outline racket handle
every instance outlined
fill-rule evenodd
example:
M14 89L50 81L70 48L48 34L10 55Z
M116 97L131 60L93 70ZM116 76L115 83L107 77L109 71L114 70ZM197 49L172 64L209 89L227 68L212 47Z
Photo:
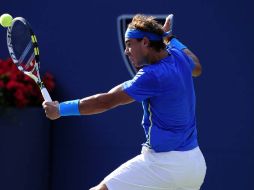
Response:
M173 27L174 15L172 14L169 15L170 21L170 28L172 34L173 31Z
M52 100L46 88L44 86L41 90L42 95L45 101L50 102L52 102Z

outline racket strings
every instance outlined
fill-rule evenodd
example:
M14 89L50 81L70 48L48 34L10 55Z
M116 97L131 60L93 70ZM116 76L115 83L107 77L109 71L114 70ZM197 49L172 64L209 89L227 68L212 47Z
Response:
M34 53L33 53L28 60L28 62L26 64L24 69L27 70L31 70L31 73L34 69L35 59L34 60L35 56Z
M33 46L32 42L29 42L26 46L23 52L18 54L20 55L20 56L17 63L16 63L19 69L25 70L26 71L33 72L35 68L34 69L35 62L36 64L35 59L35 54L33 50Z
M14 55L17 60L15 63L19 69L19 70L23 71L32 72L34 71L34 68L36 56L34 50L34 44L31 38L31 32L25 22L20 20L16 20L13 24L8 36L10 38L9 42L10 44L9 49L12 49L12 51Z
M22 63L27 56L32 47L32 43L30 42L29 42L21 55L18 61L20 65L20 63Z
M12 27L8 30L7 40L9 51L13 54L12 58L14 59L15 58L14 64L18 67L18 69L28 75L32 78L38 83L41 79L40 80L39 69L39 52L37 40L29 25L27 23L23 18L16 18L15 22L13 22Z

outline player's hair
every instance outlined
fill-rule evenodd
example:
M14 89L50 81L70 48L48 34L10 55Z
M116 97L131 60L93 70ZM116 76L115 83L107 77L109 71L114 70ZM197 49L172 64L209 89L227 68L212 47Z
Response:
M163 35L164 33L163 28L162 30L162 25L158 23L155 19L155 17L142 15L140 14L138 14L133 17L132 21L128 26L129 29L137 29L142 31L149 32L159 35ZM157 51L159 51L165 49L166 46L163 40L163 39L159 41L151 41L150 39L150 47L151 47ZM136 40L140 41L143 39L138 39Z

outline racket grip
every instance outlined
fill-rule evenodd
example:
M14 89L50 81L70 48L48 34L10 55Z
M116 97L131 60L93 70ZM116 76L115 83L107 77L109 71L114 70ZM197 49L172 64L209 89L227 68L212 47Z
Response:
M50 102L52 102L52 100L46 88L44 86L41 90L42 95L45 101Z
M168 16L170 16L170 28L172 34L173 31L173 27L174 15L172 14Z

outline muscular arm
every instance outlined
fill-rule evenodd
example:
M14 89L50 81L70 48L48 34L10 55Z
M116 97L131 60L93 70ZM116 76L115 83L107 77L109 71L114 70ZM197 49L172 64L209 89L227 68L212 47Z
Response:
M101 113L116 107L120 105L123 105L128 104L134 101L133 99L122 90L122 86L120 85L118 85L110 90L110 91L106 93L102 93L87 97L80 100L79 105L79 110L82 115L88 115Z
M81 115L89 115L101 113L118 106L121 105L128 104L134 101L131 97L126 94L122 89L122 85L118 85L109 91L110 92L98 94L84 98L79 101L79 106L78 108ZM44 101L42 105L45 110L46 116L50 119L52 120L60 118L59 107L59 101L49 102Z
M193 61L195 65L195 67L192 72L192 76L196 77L200 76L202 72L202 68L199 60L198 57L187 48L182 50L193 60Z
M202 69L200 62L197 56L188 49L186 48L182 50L189 56L190 57L191 57L194 62L195 66L195 67L192 72L192 76L197 77L201 75ZM173 15L171 14L167 16L164 24L162 28L164 30L162 31L168 32L166 31L172 30L172 26L171 21L172 23ZM173 37L172 32L170 35L165 38L165 43L169 43L171 38Z

